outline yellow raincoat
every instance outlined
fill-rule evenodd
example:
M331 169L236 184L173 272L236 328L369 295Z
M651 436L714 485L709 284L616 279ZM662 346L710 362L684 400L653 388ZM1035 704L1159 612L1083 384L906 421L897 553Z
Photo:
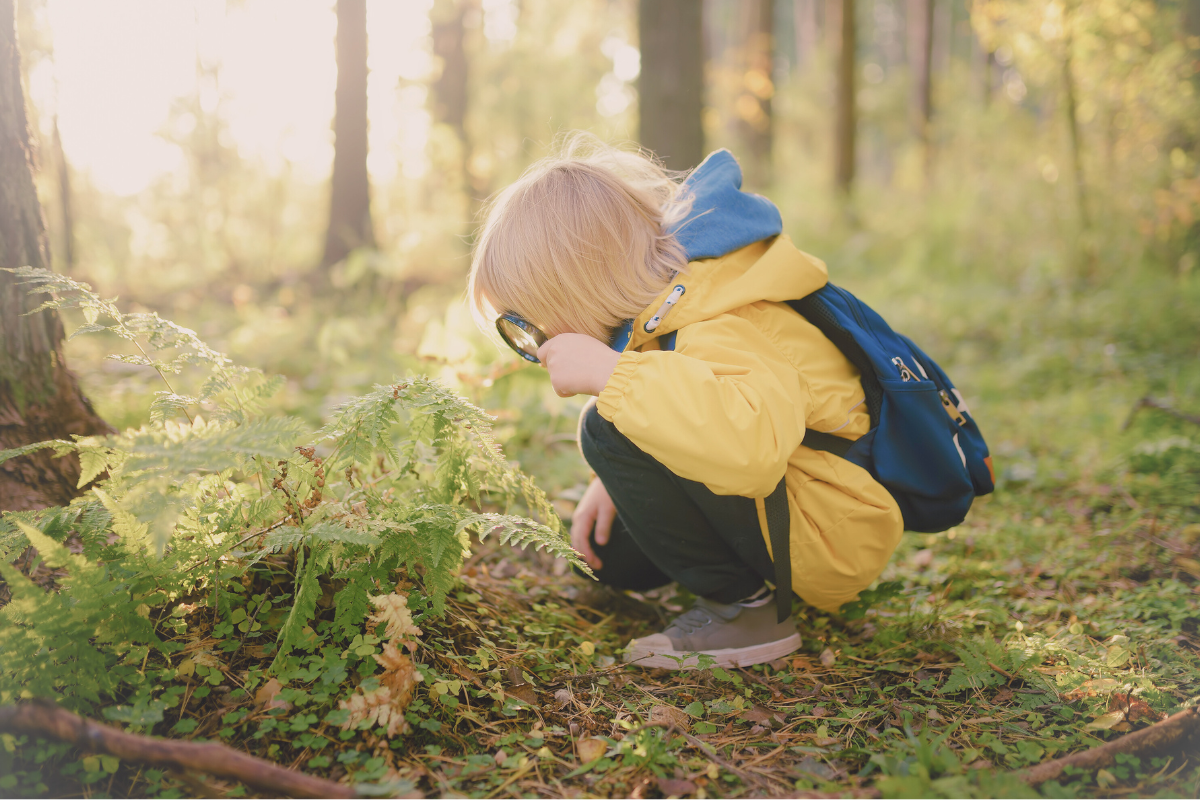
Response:
M786 471L794 591L812 606L831 611L852 600L878 577L899 541L903 528L901 512L891 495L863 469L837 456L802 445L806 427L854 440L867 432L870 424L857 368L815 327L783 302L808 295L828 282L824 263L798 250L787 236L781 235L719 257L692 262L634 322L633 335L597 402L599 413L639 447L681 477L703 483L717 494L755 497L762 534L770 550L764 502ZM679 284L687 290L651 334L643 327ZM678 329L674 352L662 352L657 338Z

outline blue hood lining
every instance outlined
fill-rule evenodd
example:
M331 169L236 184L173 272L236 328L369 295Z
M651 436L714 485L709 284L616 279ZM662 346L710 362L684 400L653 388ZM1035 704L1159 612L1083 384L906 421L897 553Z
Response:
M681 192L693 196L693 207L687 219L673 228L672 232L684 247L689 260L719 257L782 232L782 220L778 208L766 197L742 191L742 171L735 157L728 150L722 149L712 153L694 170L681 187Z

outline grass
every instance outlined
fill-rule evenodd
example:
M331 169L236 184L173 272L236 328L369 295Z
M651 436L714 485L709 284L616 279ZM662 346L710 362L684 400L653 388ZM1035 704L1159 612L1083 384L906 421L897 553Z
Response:
M411 731L392 737L371 724L347 728L339 703L386 674L375 659L382 642L369 626L347 647L325 635L337 584L324 577L313 636L269 673L271 639L289 602L292 564L270 557L247 571L225 619L201 602L182 616L176 639L194 668L181 670L181 659L148 670L163 686L164 720L146 727L159 735L218 740L286 765L358 784L367 792L451 796L792 796L805 792L899 796L1196 796L1200 791L1200 761L1193 751L1162 752L1031 789L1010 771L1096 745L1200 700L1200 427L1154 407L1132 412L1146 395L1193 416L1200 413L1200 281L1140 261L1138 268L1067 280L1027 242L1009 264L993 254L975 270L902 219L856 232L797 233L799 245L826 255L835 280L859 294L942 363L966 394L996 457L999 487L951 532L906 535L876 588L855 611L833 616L797 605L796 617L804 644L795 656L751 669L674 672L624 667L619 652L631 637L650 633L691 600L671 586L643 596L606 592L547 557L487 543L468 560L443 618L418 614L422 634L414 656L423 679L406 714ZM333 402L408 366L439 375L497 415L497 437L568 519L588 475L573 442L575 402L555 398L542 372L496 364L455 308L442 312L441 299L409 304L401 320L372 310L358 333L316 302L275 314L267 302L234 310L201 309L193 323L231 332L219 346L290 377L279 406L319 421ZM11 768L0 788L18 795L161 796L243 794L243 787L98 759L61 744L4 738ZM101 372L79 339L70 356L100 407L122 424L139 424L152 386L137 372ZM246 647L234 630L247 619L259 619L264 643ZM419 575L396 576L419 612ZM386 355L372 337L392 340Z

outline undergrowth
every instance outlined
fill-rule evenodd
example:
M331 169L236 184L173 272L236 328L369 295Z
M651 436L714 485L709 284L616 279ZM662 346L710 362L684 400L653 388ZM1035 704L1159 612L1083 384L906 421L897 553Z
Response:
M67 508L3 516L1 571L14 597L0 614L0 702L41 695L134 732L221 742L277 762L353 784L363 793L489 796L794 796L807 792L896 796L1193 796L1200 781L1200 762L1187 750L1126 758L1096 773L1071 772L1034 790L1012 771L1093 746L1195 704L1200 683L1200 436L1188 421L1148 406L1129 419L1100 460L1082 441L1127 420L1119 397L1089 415L1015 421L1031 409L1078 408L1072 394L1115 385L1112 370L1063 386L1045 386L1037 407L1004 391L1000 365L973 367L1001 474L998 494L979 502L966 523L942 535L907 534L879 584L837 615L796 607L803 648L790 657L748 670L644 671L617 663L628 638L653 631L691 599L671 586L642 596L607 592L569 570L572 559L547 496L497 454L484 412L425 378L410 377L343 404L320 431L260 410L274 382L197 346L188 331L106 306L87 324L125 325L158 361L142 356L181 386L163 388L151 422L116 436L49 444L79 453L90 490ZM161 796L243 794L238 785L152 770L30 737L2 738L0 788L17 795ZM552 451L569 437L532 402L508 433L566 517L579 480ZM85 287L42 273L26 273L58 293L58 305L100 303ZM1159 385L1187 412L1198 376L1180 368ZM512 551L499 541L543 545L546 553ZM1042 370L1032 349L1020 369ZM470 544L468 531L493 538Z

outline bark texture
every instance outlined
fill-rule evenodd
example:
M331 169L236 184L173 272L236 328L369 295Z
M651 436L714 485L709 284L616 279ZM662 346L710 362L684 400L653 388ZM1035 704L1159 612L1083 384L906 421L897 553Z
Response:
M368 142L367 93L367 33L366 0L336 0L337 22L336 47L337 73L334 122L335 148L331 184L331 199L329 223L321 266L329 266L339 261L357 247L374 247L375 240L370 210L370 193L367 166Z
M125 733L113 727L93 722L58 707L48 701L40 700L0 708L0 732L46 736L73 744L83 751L116 756L120 759L147 765L197 771L217 777L235 779L270 796L287 796L301 798L352 798L357 796L352 787L291 770L235 750L223 744L165 740Z
M57 312L23 315L43 302L45 295L29 295L11 273L0 271L0 449L8 449L44 440L111 432L111 428L97 416L67 367L63 354L64 329ZM50 267L47 235L32 175L33 159L23 95L15 25L15 0L0 0L0 267ZM74 455L57 459L45 451L0 463L0 510L25 510L68 503L75 495L80 466Z
M704 157L704 137L702 123L704 88L704 56L702 22L702 3L697 0L642 0L638 5L638 23L641 59L641 71L638 79L640 144L660 157L669 169L683 170L697 166Z
M1165 720L1088 750L1031 767L1017 773L1021 779L1034 786L1061 777L1067 767L1072 766L1089 772L1111 766L1118 754L1139 755L1156 753L1179 747L1194 751L1195 746L1200 743L1200 708L1192 707L1173 715Z

